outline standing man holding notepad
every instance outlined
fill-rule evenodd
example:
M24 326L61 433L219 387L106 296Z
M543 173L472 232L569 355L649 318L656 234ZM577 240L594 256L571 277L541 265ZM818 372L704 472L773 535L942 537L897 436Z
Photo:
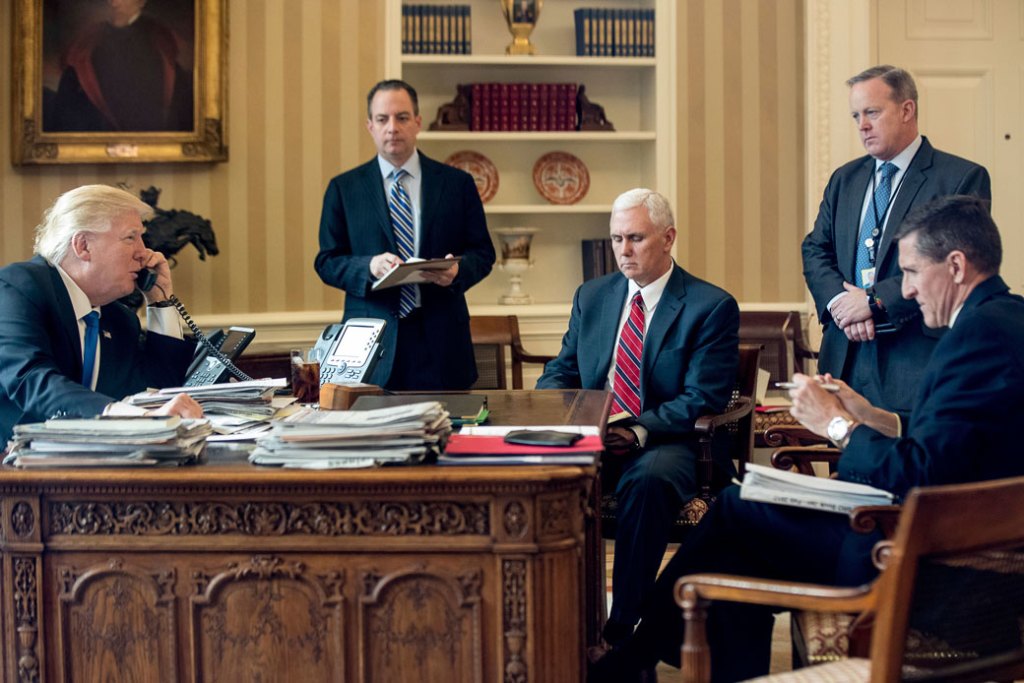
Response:
M379 152L374 159L331 180L325 194L319 232L320 249L314 267L324 283L345 291L344 319L367 317L387 320L381 341L384 353L368 382L394 390L456 390L469 388L476 379L465 292L489 273L495 261L495 251L488 232L483 207L471 175L428 158L415 148L421 125L416 90L401 80L384 80L374 86L367 95L368 130ZM373 282L410 258L434 259L461 256L461 261L444 270L421 270L424 283L372 290Z

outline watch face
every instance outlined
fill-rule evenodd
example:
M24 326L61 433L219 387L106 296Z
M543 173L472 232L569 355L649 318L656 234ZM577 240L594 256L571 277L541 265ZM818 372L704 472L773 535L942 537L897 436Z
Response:
M838 442L845 438L848 432L850 424L850 421L842 417L835 417L828 423L827 432L831 441Z

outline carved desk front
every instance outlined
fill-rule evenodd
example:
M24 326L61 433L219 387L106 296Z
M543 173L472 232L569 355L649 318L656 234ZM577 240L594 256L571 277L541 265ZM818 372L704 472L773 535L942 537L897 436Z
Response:
M581 681L586 636L585 541L595 468L563 467L418 467L349 471L309 472L254 468L235 455L194 467L152 470L78 470L26 471L0 467L0 549L2 553L0 678L4 681L284 682L501 681Z

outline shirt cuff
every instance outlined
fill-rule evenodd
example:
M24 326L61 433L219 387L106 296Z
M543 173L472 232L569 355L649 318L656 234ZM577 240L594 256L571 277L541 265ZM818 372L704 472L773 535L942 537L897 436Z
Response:
M903 433L902 424L902 420L899 414L893 412L892 414L896 419L896 433L895 438L902 438Z
M172 307L154 307L148 306L146 310L147 312L147 331L167 336L178 339L184 339L179 322L180 318L176 309Z
M146 410L140 407L136 406L120 401L108 404L104 409L102 415L107 416L127 417L142 416L146 415Z
M629 427L634 433L636 435L638 444L641 449L645 447L648 439L649 433L647 429L641 425L635 424Z
M832 313L832 308L839 299L844 296L848 292L844 291L839 293L832 298L828 303L826 308L831 316Z

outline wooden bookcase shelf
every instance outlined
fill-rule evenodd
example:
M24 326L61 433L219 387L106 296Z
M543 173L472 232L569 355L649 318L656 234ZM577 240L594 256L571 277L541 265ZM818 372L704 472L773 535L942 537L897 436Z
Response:
M498 192L485 207L490 228L525 226L541 228L532 241L533 268L523 276L523 287L546 312L562 310L567 321L573 293L582 280L580 241L606 236L611 202L621 192L640 185L660 191L676 206L676 0L550 0L545 3L531 38L539 53L533 56L506 56L503 52L511 38L496 0L458 0L471 6L472 55L402 54L401 49L401 0L386 0L386 76L408 80L418 91L424 130L419 139L422 152L441 161L457 151L471 150L483 154L495 164L499 177ZM501 132L427 131L440 106L454 99L457 85L475 82L567 82L584 84L589 101L602 105L608 118L615 126L616 131ZM574 10L584 7L655 9L655 57L575 57ZM569 152L584 161L590 176L590 189L580 203L568 206L547 204L533 186L532 169L538 158L551 151ZM497 266L491 276L467 293L473 311L491 308L508 286L508 278Z

